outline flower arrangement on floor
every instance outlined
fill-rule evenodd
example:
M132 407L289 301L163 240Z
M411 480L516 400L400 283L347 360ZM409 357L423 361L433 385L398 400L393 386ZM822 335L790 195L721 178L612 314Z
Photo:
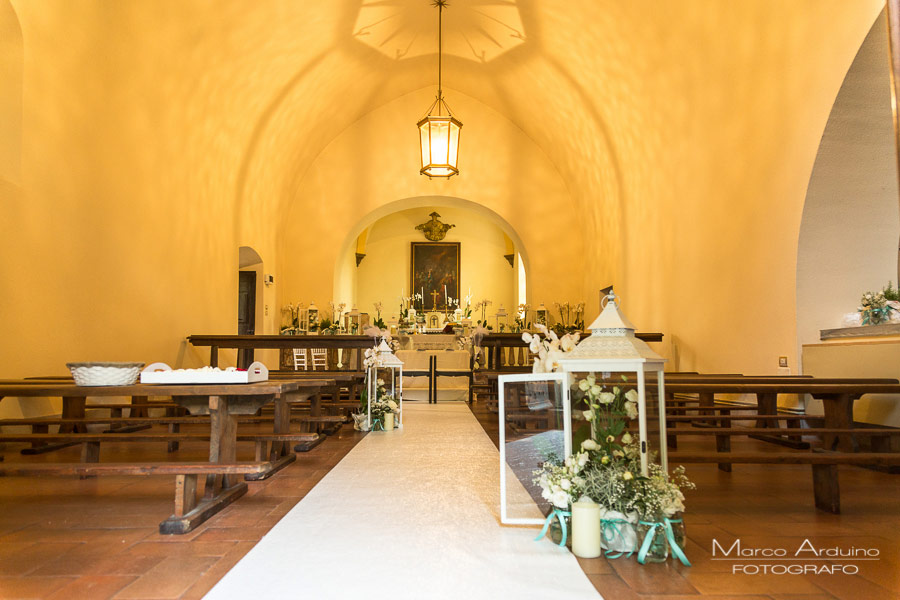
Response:
M399 425L395 416L400 414L400 407L393 394L388 393L383 379L378 379L376 383L376 398L371 404L371 423L369 423L369 407L368 390L363 390L359 412L352 415L355 429L361 431L369 431L386 430L388 425L391 430ZM366 361L370 358L367 351ZM374 353L371 360L375 360Z
M670 477L659 464L651 463L648 476L641 475L639 440L627 430L628 422L637 417L637 392L632 389L625 390L627 379L623 376L622 387L608 384L594 374L590 374L575 383L572 388L573 407L582 408L581 417L587 422L583 430L590 433L580 444L579 451L563 460L549 460L533 473L533 483L540 486L542 495L553 507L547 523L557 519L563 524L573 503L589 501L600 505L601 534L600 543L609 558L636 553L640 563L665 561L670 552L685 564L690 565L684 553L684 530L681 514L684 510L684 496L681 490L695 487L686 476L683 466L676 467Z
M900 291L894 288L891 281L880 292L866 292L862 295L858 309L862 325L875 325L895 321L900 321Z

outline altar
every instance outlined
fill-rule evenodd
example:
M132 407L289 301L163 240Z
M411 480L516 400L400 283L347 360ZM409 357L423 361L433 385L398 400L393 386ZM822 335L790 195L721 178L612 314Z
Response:
M439 334L400 334L398 338L401 350L426 350L430 351L437 350L457 350L460 348L458 342L459 336L455 334Z

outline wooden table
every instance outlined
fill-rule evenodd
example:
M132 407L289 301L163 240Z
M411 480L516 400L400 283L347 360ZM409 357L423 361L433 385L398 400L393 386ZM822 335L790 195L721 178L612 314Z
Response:
M271 402L275 402L274 433L288 433L290 424L290 402L299 401L317 394L322 382L311 380L305 381L266 382L245 384L169 385L144 385L83 387L70 384L0 384L0 397L62 397L64 418L83 418L86 396L130 396L134 397L167 396L194 415L210 415L209 463L234 463L236 459L237 415L254 415L263 406ZM181 516L172 516L160 525L161 533L183 533L189 531L247 492L247 483L238 481L234 475L217 474L207 476L204 499L190 512ZM267 474L277 471L296 459L287 442L282 442L280 446L273 442L273 463Z

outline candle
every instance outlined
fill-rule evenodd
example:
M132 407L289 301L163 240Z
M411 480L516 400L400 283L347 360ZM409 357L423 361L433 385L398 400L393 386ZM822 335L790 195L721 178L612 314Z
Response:
M588 498L584 498L572 504L572 551L576 556L584 558L595 558L601 556L601 529L600 506Z

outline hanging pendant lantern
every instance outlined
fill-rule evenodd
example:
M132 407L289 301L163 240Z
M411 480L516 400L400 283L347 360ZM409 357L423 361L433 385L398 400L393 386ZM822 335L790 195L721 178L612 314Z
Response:
M442 95L442 50L441 19L442 11L446 4L446 0L435 0L434 4L439 10L439 48L438 93L435 101L429 108L425 116L417 124L420 140L421 167L420 173L429 177L449 177L459 174L458 166L458 152L461 122L453 116Z

